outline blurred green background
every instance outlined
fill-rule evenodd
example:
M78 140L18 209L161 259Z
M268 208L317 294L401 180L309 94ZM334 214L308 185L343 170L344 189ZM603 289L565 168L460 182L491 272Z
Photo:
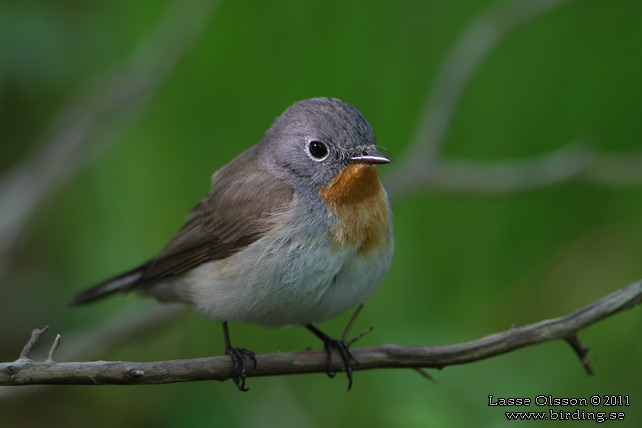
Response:
M78 172L47 197L11 252L1 278L0 361L14 360L33 328L49 324L53 329L40 348L47 348L55 333L63 334L62 350L74 347L73 332L92 329L135 312L153 311L158 304L131 295L72 310L65 303L75 292L154 256L180 226L186 213L207 193L211 173L258 140L276 116L294 101L315 96L335 96L355 105L373 125L378 141L394 159L404 157L439 68L461 32L493 3L486 0L452 1L225 1L207 12L202 1L183 2L175 34L191 31L199 19L208 20L171 71L152 89L103 118L62 171ZM470 340L505 329L568 313L642 277L642 185L572 181L512 193L456 192L436 184L394 200L395 258L385 282L367 303L355 329L376 328L357 344L438 345ZM623 426L642 426L642 376L641 308L612 317L580 333L580 339L589 346L596 375L588 377L567 343L547 343L476 363L433 371L437 385L410 370L380 370L356 373L354 388L347 394L345 376L312 375L249 379L250 393L239 393L231 383L206 382L152 386L53 387L36 390L0 388L0 427L59 426L94 427L317 426L516 426L505 420L503 409L487 407L489 394L505 397L631 395ZM629 0L572 0L512 31L482 62L463 94L441 151L445 158L484 163L529 159L562 147L581 136L602 156L639 154L642 147L642 3ZM0 5L0 170L4 175L32 156L49 137L52 123L69 100L89 85L101 87L102 77L130 58L140 60L146 81L163 72L144 56L147 48L171 56L175 37L166 37L160 47L140 43L166 15L167 2L4 1ZM173 321L91 355L91 359L145 361L218 355L224 351L220 324L189 312ZM320 343L302 327L267 329L259 326L232 324L233 343L260 352L294 351ZM349 314L320 326L331 335L340 336ZM382 178L399 171L400 163L381 168ZM84 344L100 348L99 335Z

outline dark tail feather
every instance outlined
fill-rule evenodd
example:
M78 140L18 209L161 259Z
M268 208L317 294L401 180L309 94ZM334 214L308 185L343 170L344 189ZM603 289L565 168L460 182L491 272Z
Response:
M128 292L144 282L143 275L145 271L153 261L152 260L133 269L108 280L100 283L74 296L69 302L69 306L72 306L87 303L110 295L119 292Z

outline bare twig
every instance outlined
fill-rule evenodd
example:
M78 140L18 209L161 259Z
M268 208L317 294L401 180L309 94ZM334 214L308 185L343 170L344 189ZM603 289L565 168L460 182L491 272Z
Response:
M341 340L349 346L351 346L359 340L364 336L372 331L374 327L370 327L364 330L352 339L348 341L348 336L356 320L363 309L364 305L362 302L355 311L348 323L341 338Z
M143 332L147 332L159 329L175 320L186 312L184 305L172 304L154 305L141 311L140 306L131 311L124 310L120 311L117 317L110 318L99 325L90 326L83 330L76 330L67 334L65 344L58 353L59 359L66 360L71 360L83 358L96 358L121 343L129 341ZM23 388L0 388L0 400L9 399L19 399L47 387L40 385Z
M50 327L46 326L41 329L34 329L30 338L21 351L19 359L22 360L26 360L30 359L31 352L36 344L39 340L41 336L45 334Z
M640 179L640 161L601 157L597 163L595 154L588 156L586 151L576 151L573 147L528 161L485 165L462 162L437 160L438 154L461 96L472 76L489 52L512 30L549 10L567 3L572 0L522 0L502 3L483 14L465 30L440 69L432 94L425 103L421 121L409 150L399 160L396 175L389 176L388 187L393 199L419 185L457 189L498 191L519 190L545 185L573 178L602 183L617 183ZM353 350L360 363L355 370L389 367L442 367L475 361L525 346L555 339L565 339L571 344L587 367L586 349L578 342L574 345L578 331L603 318L640 303L640 283L636 283L568 316L508 331L463 344L435 347L405 348L391 345ZM232 376L228 357L214 357L205 359L141 363L112 362L70 363L36 362L22 358L12 363L0 364L0 384L11 385L31 383L158 383L210 379L224 380ZM291 373L326 372L325 354L317 352L259 355L259 368L249 371L249 376L263 376ZM0 188L20 191L36 190L33 203L27 201L23 208L28 215L19 221L25 221L47 192L27 180L27 187L11 187L12 180L4 180ZM72 142L86 135L108 115L99 109L77 128L69 127ZM26 171L37 171L40 166L37 157L27 165ZM44 183L51 189L60 184L66 177L54 175L54 184ZM120 98L121 104L109 102L107 112L127 103ZM1 209L12 193L0 193L8 195L5 199L0 198ZM127 326L124 330L133 334L138 328ZM72 151L68 148L59 152L68 157ZM0 218L12 220L0 209ZM32 176L37 179L48 178L48 174ZM9 224L17 226L18 234L24 223ZM155 323L153 315L145 329ZM0 237L8 229L0 226ZM72 117L78 113L71 108L72 115L60 115ZM117 340L101 342L107 346ZM165 44L155 47L165 49ZM343 369L339 365L332 370Z
M589 348L582 344L578 338L576 333L564 339L571 345L574 350L578 356L582 364L589 375L593 375L594 371L588 357Z
M574 0L518 0L514 1L500 1L485 10L464 29L439 68L432 89L427 95L412 139L405 152L397 157L396 167L385 178L386 189L393 198L424 188L497 193L532 189L572 179L601 184L642 184L642 153L634 153L623 156L611 156L593 151L574 143L553 152L523 161L500 161L485 164L479 162L443 159L440 155L440 149L444 144L456 110L467 86L484 60L510 33L545 13L569 3Z
M568 315L491 335L474 341L451 345L422 347L405 347L390 345L356 349L352 351L359 364L353 367L354 371L383 368L441 368L451 365L464 364L488 358L520 348L553 340L567 340L577 350L579 345L582 360L586 362L586 348L572 339L581 330L603 319L642 303L642 279L614 292ZM153 384L205 380L226 380L234 376L232 360L227 356L156 362L108 362L104 361L64 363L38 362L21 358L13 362L0 364L0 385L53 384ZM257 367L248 367L248 377L327 372L328 368L326 351L298 352L256 355ZM330 367L330 371L341 371L344 367L338 357Z
M341 339L345 343L349 334L356 320L363 309L364 305L363 303L358 306L358 307L347 324Z
M61 343L62 337L60 334L57 334L55 339L49 351L48 356L45 362L54 362L54 356Z
M421 110L414 135L405 153L398 157L398 164L389 180L401 189L413 186L414 182L421 181L425 173L436 161L441 147L444 143L456 109L465 90L478 68L493 50L497 46L514 30L530 22L543 14L568 3L573 0L517 0L515 1L501 1L486 9L464 29L439 68L432 89L428 94Z
M0 179L0 264L17 242L36 209L70 178L87 158L87 154L79 149L86 144L97 141L94 134L110 118L132 111L131 107L140 107L140 102L157 90L200 34L217 2L213 0L199 0L185 1L175 0L169 4L164 16L126 60L112 71L82 88L60 111L44 140L38 146L39 150Z
M374 327L371 326L362 331L352 339L349 341L347 343L348 346L351 346L367 334L374 330Z
M415 371L428 380L434 383L438 383L436 380L426 369L422 368L414 368Z
M528 190L571 180L589 183L615 185L642 185L642 153L632 153L625 155L609 155L593 152L578 143L572 143L562 148L540 156L518 161L501 161L485 163L441 158L414 178L412 184L403 180L397 182L398 176L387 176L385 182L386 188L391 198L397 198L414 191L426 188L441 189L452 191L473 191L479 193L502 193Z

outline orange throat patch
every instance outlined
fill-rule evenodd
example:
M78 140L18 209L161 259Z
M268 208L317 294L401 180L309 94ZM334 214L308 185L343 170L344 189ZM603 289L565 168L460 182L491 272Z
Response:
M320 196L336 214L338 222L332 231L333 237L339 246L359 246L358 252L363 255L379 248L387 248L390 240L390 223L388 201L378 178L377 165L353 164L346 167L337 174L329 184L320 191Z

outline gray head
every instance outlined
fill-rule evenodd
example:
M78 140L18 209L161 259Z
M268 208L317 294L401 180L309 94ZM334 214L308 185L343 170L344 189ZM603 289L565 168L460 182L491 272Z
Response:
M378 152L373 131L369 123L357 109L341 100L330 98L313 98L297 102L284 111L266 132L259 145L263 160L268 162L267 166L279 176L303 192L313 191L316 193L330 182L342 169L351 164L358 163L380 164L390 162L390 158Z

